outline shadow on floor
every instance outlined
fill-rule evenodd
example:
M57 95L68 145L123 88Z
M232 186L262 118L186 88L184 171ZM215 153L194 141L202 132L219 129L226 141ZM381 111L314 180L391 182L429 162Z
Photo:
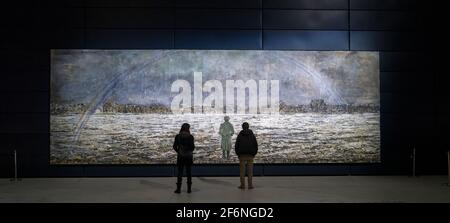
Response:
M215 179L200 177L198 177L196 178L205 183L219 185L230 186L234 186L234 184L226 181ZM237 179L238 181L238 178Z

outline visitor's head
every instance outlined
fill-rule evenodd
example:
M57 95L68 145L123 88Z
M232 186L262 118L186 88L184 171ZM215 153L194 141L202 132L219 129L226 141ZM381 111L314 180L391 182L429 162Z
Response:
M180 130L180 133L185 132L190 134L190 125L187 123L183 123Z
M249 128L249 124L246 122L245 121L242 125L242 129L244 130L248 130Z
M224 122L225 120L226 122L230 120L230 117L229 116L225 116L224 118Z

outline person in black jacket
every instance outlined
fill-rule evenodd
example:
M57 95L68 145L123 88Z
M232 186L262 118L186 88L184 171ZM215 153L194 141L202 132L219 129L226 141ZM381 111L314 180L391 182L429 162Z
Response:
M252 179L253 173L253 160L258 151L258 146L256 138L251 129L249 129L249 125L246 121L242 125L243 130L241 130L236 140L235 147L235 151L239 158L240 164L240 186L237 188L245 189L245 166L247 166L248 184L248 189L253 189Z
M193 163L193 152L195 148L194 141L194 137L190 133L190 126L188 123L184 123L181 128L180 132L176 136L174 141L173 148L177 153L177 165L178 169L177 184L176 182L177 188L174 192L179 194L181 189L183 170L186 166L187 184L188 188L186 192L191 193L192 178L191 175L191 167Z

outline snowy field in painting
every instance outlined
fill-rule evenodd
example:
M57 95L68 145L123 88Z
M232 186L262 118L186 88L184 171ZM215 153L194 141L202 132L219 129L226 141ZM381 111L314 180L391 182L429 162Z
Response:
M230 160L223 160L220 147L219 126L223 119L223 115L193 114L183 115L161 114L119 114L97 113L92 115L82 131L78 143L73 143L73 132L80 115L51 115L51 164L170 164L176 162L176 155L172 148L173 139L183 122L189 122L196 141L195 163L237 163L237 158L233 150ZM259 149L255 162L260 163L362 163L379 162L380 158L379 144L380 140L379 121L379 113L341 114L297 113L299 114L267 115L231 115L231 121L237 133L241 128L240 124L245 121L249 122L258 139ZM233 138L233 143L236 137L236 133Z

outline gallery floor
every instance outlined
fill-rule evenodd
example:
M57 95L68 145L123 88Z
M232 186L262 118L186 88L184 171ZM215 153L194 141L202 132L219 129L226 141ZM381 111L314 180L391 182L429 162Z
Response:
M175 178L171 177L161 178L27 178L15 182L8 179L0 179L0 202L165 202L276 202L391 202L450 202L450 188L447 184L447 176L421 176L417 177L399 176L301 176L297 177L254 177L254 190L241 190L237 188L239 180L237 177L194 177L193 182L193 190L191 194L186 193L186 184L183 185L181 194L174 194L175 184Z

